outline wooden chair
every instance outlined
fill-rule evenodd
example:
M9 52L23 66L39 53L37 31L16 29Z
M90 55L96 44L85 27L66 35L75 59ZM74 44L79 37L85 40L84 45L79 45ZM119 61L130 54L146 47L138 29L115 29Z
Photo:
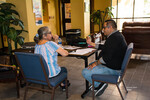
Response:
M11 59L11 55L5 54L0 54L0 82L6 83L10 82L14 82L15 80L16 84L17 96L18 99L20 97L19 90L18 73L18 70L15 65L14 67L11 60L13 59Z

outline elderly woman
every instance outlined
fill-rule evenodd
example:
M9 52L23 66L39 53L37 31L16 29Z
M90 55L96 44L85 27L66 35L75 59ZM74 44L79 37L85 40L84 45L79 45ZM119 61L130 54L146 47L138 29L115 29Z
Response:
M64 67L60 67L57 63L57 59L58 53L63 56L67 56L68 55L68 51L65 50L57 44L58 40L58 36L57 35L53 36L50 30L47 26L45 26L38 29L38 34L36 34L35 38L34 36L34 41L38 44L36 44L34 53L41 54L44 58L47 63L49 72L49 78L52 78L56 76L61 72L66 72L67 74L67 69ZM65 83L64 81L61 85L62 89L65 90ZM51 41L53 38L55 42ZM69 84L67 85L70 85L70 83L68 82Z

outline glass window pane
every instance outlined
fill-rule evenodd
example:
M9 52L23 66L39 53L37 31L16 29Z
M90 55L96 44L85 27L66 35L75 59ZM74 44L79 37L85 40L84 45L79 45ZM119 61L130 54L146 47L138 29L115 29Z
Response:
M117 12L117 0L112 0L112 8L113 6L112 12L114 16L114 18L118 17L116 16Z
M133 0L118 0L118 18L131 17L132 17L133 13ZM140 8L141 8L141 7L140 6Z
M135 6L134 17L150 17L150 8L149 10L150 6L150 0L135 0ZM139 7L139 5L140 5L140 6Z
M117 19L117 29L121 31L122 31L122 27L124 22L131 22L133 20L131 19Z
M134 19L134 21L141 22L150 22L150 18L147 18L143 19Z

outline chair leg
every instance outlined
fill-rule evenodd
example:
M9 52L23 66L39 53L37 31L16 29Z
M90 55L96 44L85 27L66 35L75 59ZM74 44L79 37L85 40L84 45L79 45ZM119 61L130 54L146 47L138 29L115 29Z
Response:
M42 89L44 89L44 85L42 85ZM43 94L46 92L42 91Z
M17 98L20 98L20 89L18 79L16 79L16 84L17 94Z
M125 84L124 80L122 80L124 87L126 91L127 94L128 92L128 91Z
M52 89L51 100L54 100L55 88L56 87L52 87Z
M93 97L92 95L93 99L94 100L95 98L94 87L94 80L92 80L92 93Z
M15 70L16 80L16 86L17 94L17 98L20 98L20 91L18 90L20 90L18 77L17 70Z
M66 99L68 99L68 85L67 78L65 79L66 87L65 85L66 89Z
M123 96L117 83L116 85L121 96L122 100L124 100Z
M26 85L25 89L24 98L24 100L26 100L27 90L28 92L28 87Z

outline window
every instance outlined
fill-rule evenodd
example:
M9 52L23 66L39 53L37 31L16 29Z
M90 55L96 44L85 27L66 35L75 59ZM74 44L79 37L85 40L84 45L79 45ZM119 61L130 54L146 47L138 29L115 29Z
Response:
M150 0L112 0L112 7L114 8L112 12L113 12L114 16L113 20L114 19L117 22L118 30L122 31L122 28L123 22L140 21L150 21Z

